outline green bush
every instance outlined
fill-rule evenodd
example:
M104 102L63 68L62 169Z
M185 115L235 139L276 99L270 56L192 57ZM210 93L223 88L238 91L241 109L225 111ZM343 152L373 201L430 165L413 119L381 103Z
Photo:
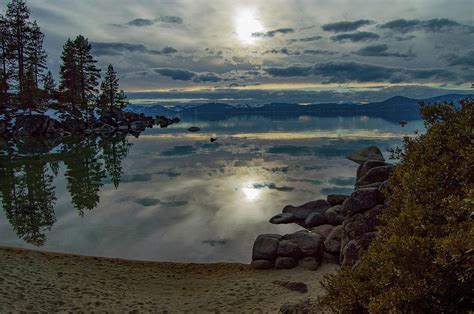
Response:
M428 131L423 135L404 139L404 149L393 153L401 159L389 180L390 190L386 192L390 207L382 215L377 237L353 269L344 267L336 274L326 277L323 283L327 293L321 300L321 304L339 312L413 312L417 313L466 312L474 310L474 270L473 266L474 224L474 101L467 98L458 108L451 104L421 105L421 113Z

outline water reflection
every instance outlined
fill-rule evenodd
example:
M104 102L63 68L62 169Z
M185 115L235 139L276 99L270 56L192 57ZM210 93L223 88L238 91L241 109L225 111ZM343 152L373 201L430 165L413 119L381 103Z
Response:
M92 137L77 139L70 139L62 143L38 140L11 144L0 157L0 191L2 198L2 203L7 218L18 236L28 243L38 246L44 245L46 241L45 233L50 230L56 220L54 208L57 200L55 190L54 180L58 175L60 163L64 163L67 188L72 200L72 204L80 216L84 216L84 211L94 209L100 201L99 194L105 178L109 177L117 189L123 172L122 165L122 160L127 155L130 145L125 136L108 138Z

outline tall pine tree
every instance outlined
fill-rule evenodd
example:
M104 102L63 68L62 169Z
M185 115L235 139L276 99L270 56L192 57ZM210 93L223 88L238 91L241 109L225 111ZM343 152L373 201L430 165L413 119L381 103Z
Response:
M61 95L61 100L70 104L73 114L77 114L78 110L79 101L78 92L79 88L78 81L78 67L76 63L76 49L74 43L71 39L68 39L64 45L62 54L61 58L62 62L60 69L60 84L59 88Z
M9 92L9 87L8 83L10 75L10 69L9 64L10 60L8 42L9 44L9 31L7 21L3 15L0 15L0 68L0 110L4 110L8 107L9 97L8 90Z
M119 80L115 71L112 65L110 64L106 73L103 81L101 84L101 94L99 100L99 105L104 109L122 109L126 105L127 101L126 97L123 91L119 89Z
M28 92L33 96L28 100L32 101L33 105L38 103L40 99L40 83L42 79L44 70L46 70L47 55L43 47L44 35L41 31L36 21L31 24L29 38L26 48L27 57L26 58L27 68L33 72L33 85L28 87L34 89Z
M43 81L43 101L46 105L50 103L52 101L57 99L57 91L55 82L52 74L51 71L47 71L49 72L44 76Z

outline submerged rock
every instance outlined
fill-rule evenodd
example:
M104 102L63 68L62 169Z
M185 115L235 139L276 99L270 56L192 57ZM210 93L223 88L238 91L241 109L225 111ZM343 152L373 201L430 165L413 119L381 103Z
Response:
M385 160L379 148L375 146L371 146L363 148L362 149L356 152L351 153L347 156L347 160L348 159L355 162L359 164L362 164L367 161L372 160L381 161L385 161Z
M193 126L193 127L188 128L188 131L191 132L199 132L201 129L198 127Z

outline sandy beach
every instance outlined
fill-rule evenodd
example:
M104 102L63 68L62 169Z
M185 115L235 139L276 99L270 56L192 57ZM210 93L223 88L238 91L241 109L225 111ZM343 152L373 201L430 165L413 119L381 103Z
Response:
M335 271L339 267L334 264L323 264L318 271L310 271L299 267L291 270L254 270L247 265L230 263L206 264L192 264L128 261L124 260L42 252L0 247L0 312L20 311L57 312L74 311L93 312L182 312L186 311L223 313L228 312L278 312L282 304L301 301L309 299L314 300L322 293L320 282L324 275ZM291 291L274 283L275 280L307 283L309 292L305 293Z

